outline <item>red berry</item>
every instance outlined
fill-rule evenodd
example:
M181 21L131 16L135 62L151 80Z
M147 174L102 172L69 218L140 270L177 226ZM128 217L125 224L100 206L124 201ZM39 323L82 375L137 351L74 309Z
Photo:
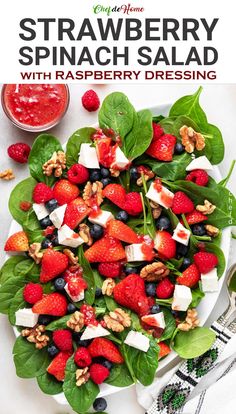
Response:
M199 282L200 278L200 273L196 265L195 264L191 264L187 269L183 271L182 276L179 276L177 279L177 283L181 284L179 285L184 285L191 288L193 287Z
M82 104L84 108L90 112L96 111L99 107L100 105L100 101L98 96L96 92L92 90L87 90L82 97Z
M78 184L82 184L89 180L89 173L87 168L80 164L73 164L69 169L67 173L68 179L71 183Z
M59 381L63 381L65 377L65 372L66 364L68 360L71 356L71 352L59 352L57 356L53 359L49 366L48 365L47 372L51 375L52 375Z
M174 258L176 253L176 243L171 234L168 232L164 230L160 230L156 232L156 236L154 241L155 247L158 252L159 257L165 260Z
M53 197L53 191L50 187L43 183L39 183L34 187L33 194L33 201L36 203L44 203L52 199Z
M170 298L173 294L174 290L174 285L166 276L163 280L158 283L156 290L156 294L159 299L166 299Z
M146 152L152 157L162 161L171 161L173 157L174 149L176 142L176 137L172 135L168 134L163 135L157 139L153 139L149 147Z
M84 347L81 347L77 349L74 356L74 360L78 367L84 368L92 364L92 359L88 350Z
M104 338L94 338L88 348L88 350L92 358L101 357L102 357L116 364L122 364L124 361L124 359L120 352L118 348L113 342L108 339Z
M159 139L163 134L164 136L164 131L160 125L154 122L152 123L153 131L153 140Z
M103 262L105 263L100 263L98 266L98 270L101 275L105 277L114 278L119 277L121 273L122 267L121 263L119 262Z
M65 316L67 312L67 301L64 295L63 295L56 292L50 294L44 295L42 299L37 302L34 305L32 309L34 313L41 314L56 316Z
M85 304L83 304L80 309L80 311L84 316L84 324L87 325L92 325L97 326L98 324L98 322L96 320L96 315L95 310L92 306Z
M208 217L195 209L190 213L186 214L186 219L188 224L191 225L198 223L199 223L208 219Z
M104 366L100 364L95 363L91 365L90 370L90 376L93 382L97 384L100 384L104 382L106 378L108 378L110 374L109 370Z
M158 358L159 359L163 358L164 357L170 353L171 352L171 348L164 342L159 342L158 345L160 349L159 351Z
M172 207L172 211L176 214L183 214L192 212L194 209L194 205L192 201L186 194L181 191L177 191L174 195Z
M47 236L53 234L54 230L55 230L55 226L51 225L53 226L47 226L47 228L42 231L44 232L42 232L44 236Z
M140 194L136 192L131 192L126 195L126 197L124 207L124 209L129 215L134 216L138 215L139 214L143 211L143 208Z
M24 300L28 303L33 304L42 299L43 295L43 289L41 285L32 283L28 283L24 288L23 293Z
M72 349L73 344L72 343L72 334L69 330L65 329L61 329L53 332L53 340L55 344L60 351L71 351Z
M32 203L28 201L21 201L19 207L20 205L20 209L23 211L29 211L32 206Z
M202 251L197 253L194 256L194 261L200 272L200 273L205 274L209 272L215 267L218 265L218 259L216 255L212 253Z
M66 204L71 202L77 198L79 194L79 189L76 185L71 183L70 181L65 179L62 179L56 183L53 189L53 197L57 200L60 205Z
M25 163L28 161L28 157L31 150L31 149L28 144L22 143L15 143L17 144L12 144L12 145L8 147L8 153L9 157L13 159L15 161L21 163Z
M200 186L206 186L208 183L209 178L207 173L205 170L199 169L197 169L192 171L186 176L185 180L193 182L196 184Z

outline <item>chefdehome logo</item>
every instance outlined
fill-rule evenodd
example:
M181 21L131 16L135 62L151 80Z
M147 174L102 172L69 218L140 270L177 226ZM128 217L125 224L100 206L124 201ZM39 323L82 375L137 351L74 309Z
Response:
M128 4L124 4L119 6L112 6L114 7L109 6L105 6L101 4L97 4L93 6L93 10L94 14L98 14L103 13L109 16L113 13L119 13L127 15L129 15L133 13L137 13L144 12L144 8L142 7L132 6L129 2Z

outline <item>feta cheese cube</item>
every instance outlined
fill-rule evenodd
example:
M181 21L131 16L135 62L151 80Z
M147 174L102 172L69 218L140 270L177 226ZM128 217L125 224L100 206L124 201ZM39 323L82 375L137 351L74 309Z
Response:
M166 323L165 325L165 320L163 312L161 312L154 314L146 315L141 318L143 322L144 322L150 326L158 327L164 329L165 329Z
M110 332L106 329L104 328L100 325L96 326L90 325L88 326L87 326L80 339L83 340L94 339L92 338L102 337L110 335Z
M41 220L49 215L49 213L44 204L42 203L36 204L38 203L33 203L32 207L39 221L40 220Z
M115 166L119 169L121 170L126 168L130 163L129 159L128 159L120 148L118 145L115 151L115 160L111 165L111 167L112 169L114 165Z
M167 209L171 207L173 201L174 195L171 191L166 188L167 187L162 186L160 191L157 191L157 190L154 183L152 183L149 188L148 192L146 193L146 197L156 203L162 206Z
M208 170L213 170L213 166L212 165L206 156L204 155L205 156L201 156L197 158L196 158L190 162L191 163L187 166L186 171L191 171L197 169L202 169L207 171Z
M64 220L65 211L67 206L67 204L65 204L61 206L52 211L49 217L55 227L59 229L61 227Z
M69 297L71 298L73 302L78 302L84 299L85 295L84 294L84 290L80 292L77 296L72 295L69 290L68 285L68 283L67 283L64 288Z
M176 241L186 246L188 245L191 233L188 229L187 229L180 223L179 222L177 226L174 230L172 238Z
M142 243L138 244L132 244L125 247L125 251L127 259L128 262L143 261L145 260L145 255L142 250Z
M16 322L15 324L19 326L28 327L32 328L33 327L37 324L39 315L33 312L31 308L25 308L17 310L16 313L15 312Z
M99 162L96 150L96 148L91 146L91 144L87 143L82 143L80 148L80 152L79 156L78 163L81 164L87 168L95 169L100 168L99 166Z
M58 229L58 238L59 244L75 248L79 246L84 243L84 240L75 232L66 225L63 225L62 227Z
M189 287L182 285L175 285L174 295L173 296L172 309L178 311L186 311L192 301L192 295L191 290Z
M213 292L218 291L218 282L217 269L215 268L209 272L205 274L201 274L201 278L202 288L203 292Z
M114 219L114 217L112 213L108 211L102 210L98 216L94 217L93 216L89 217L88 218L89 221L95 224L97 224L103 227L107 227L106 226L109 220Z
M150 346L150 342L149 338L142 334L142 333L131 330L126 337L125 341L124 342L125 344L142 351L145 352L147 352Z

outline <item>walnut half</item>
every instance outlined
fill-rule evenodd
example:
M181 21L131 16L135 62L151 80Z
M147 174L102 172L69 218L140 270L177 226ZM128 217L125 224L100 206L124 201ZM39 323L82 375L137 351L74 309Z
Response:
M196 206L196 210L204 214L209 215L213 213L216 207L216 206L209 201L208 200L204 200L204 205L198 205Z
M6 180L7 181L11 180L15 178L15 176L12 169L6 169L5 171L1 172L0 173L0 179Z
M32 243L29 247L29 249L28 253L30 257L34 260L36 264L39 264L41 261L43 256L43 252L41 250L41 243L34 242L36 243Z
M121 332L123 331L125 327L130 327L131 325L131 319L128 313L126 313L123 309L117 308L113 311L109 312L109 315L104 315L104 320L108 329L110 329L115 332Z
M198 151L201 151L205 146L205 139L203 135L201 133L194 131L194 129L185 125L184 125L180 128L179 132L182 139L182 143L185 148L186 152L191 153L195 150L195 146Z
M170 271L163 262L154 262L151 264L149 264L142 268L140 274L140 275L144 280L149 282L153 281L157 281L160 280L169 275Z
M31 343L34 343L36 348L39 349L41 349L47 346L50 339L46 334L44 334L46 327L43 325L36 325L35 327L31 329L29 328L22 330L21 335L24 337L26 337L27 341Z
M64 152L62 151L55 151L52 155L51 159L44 163L42 169L43 167L43 172L46 176L50 176L53 175L56 177L60 177L65 169L66 169L66 156Z
M116 285L114 280L111 278L106 278L103 283L102 288L102 293L103 295L112 296L115 285Z
M67 322L67 327L76 332L80 332L81 330L84 326L84 316L81 312L77 311L73 313L70 318Z
M199 322L198 315L196 309L188 309L187 314L187 316L184 322L181 323L177 326L179 330L186 331L192 330L193 329L198 326L200 321Z
M86 367L82 369L77 369L75 374L76 378L76 386L80 387L88 381L90 377L89 369L90 368Z

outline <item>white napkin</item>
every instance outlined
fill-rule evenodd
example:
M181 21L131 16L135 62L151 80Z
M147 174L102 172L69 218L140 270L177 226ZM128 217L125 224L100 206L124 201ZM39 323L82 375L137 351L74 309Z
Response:
M236 334L229 342L220 356L217 365L209 374L204 377L196 387L183 408L181 412L184 414L219 414L223 412L225 414L231 414L236 412L236 395L235 391L236 377ZM153 401L157 396L162 388L167 384L179 366L179 365L166 373L161 377L156 378L152 385L145 387L140 384L136 385L137 398L140 405L146 410L150 407Z

